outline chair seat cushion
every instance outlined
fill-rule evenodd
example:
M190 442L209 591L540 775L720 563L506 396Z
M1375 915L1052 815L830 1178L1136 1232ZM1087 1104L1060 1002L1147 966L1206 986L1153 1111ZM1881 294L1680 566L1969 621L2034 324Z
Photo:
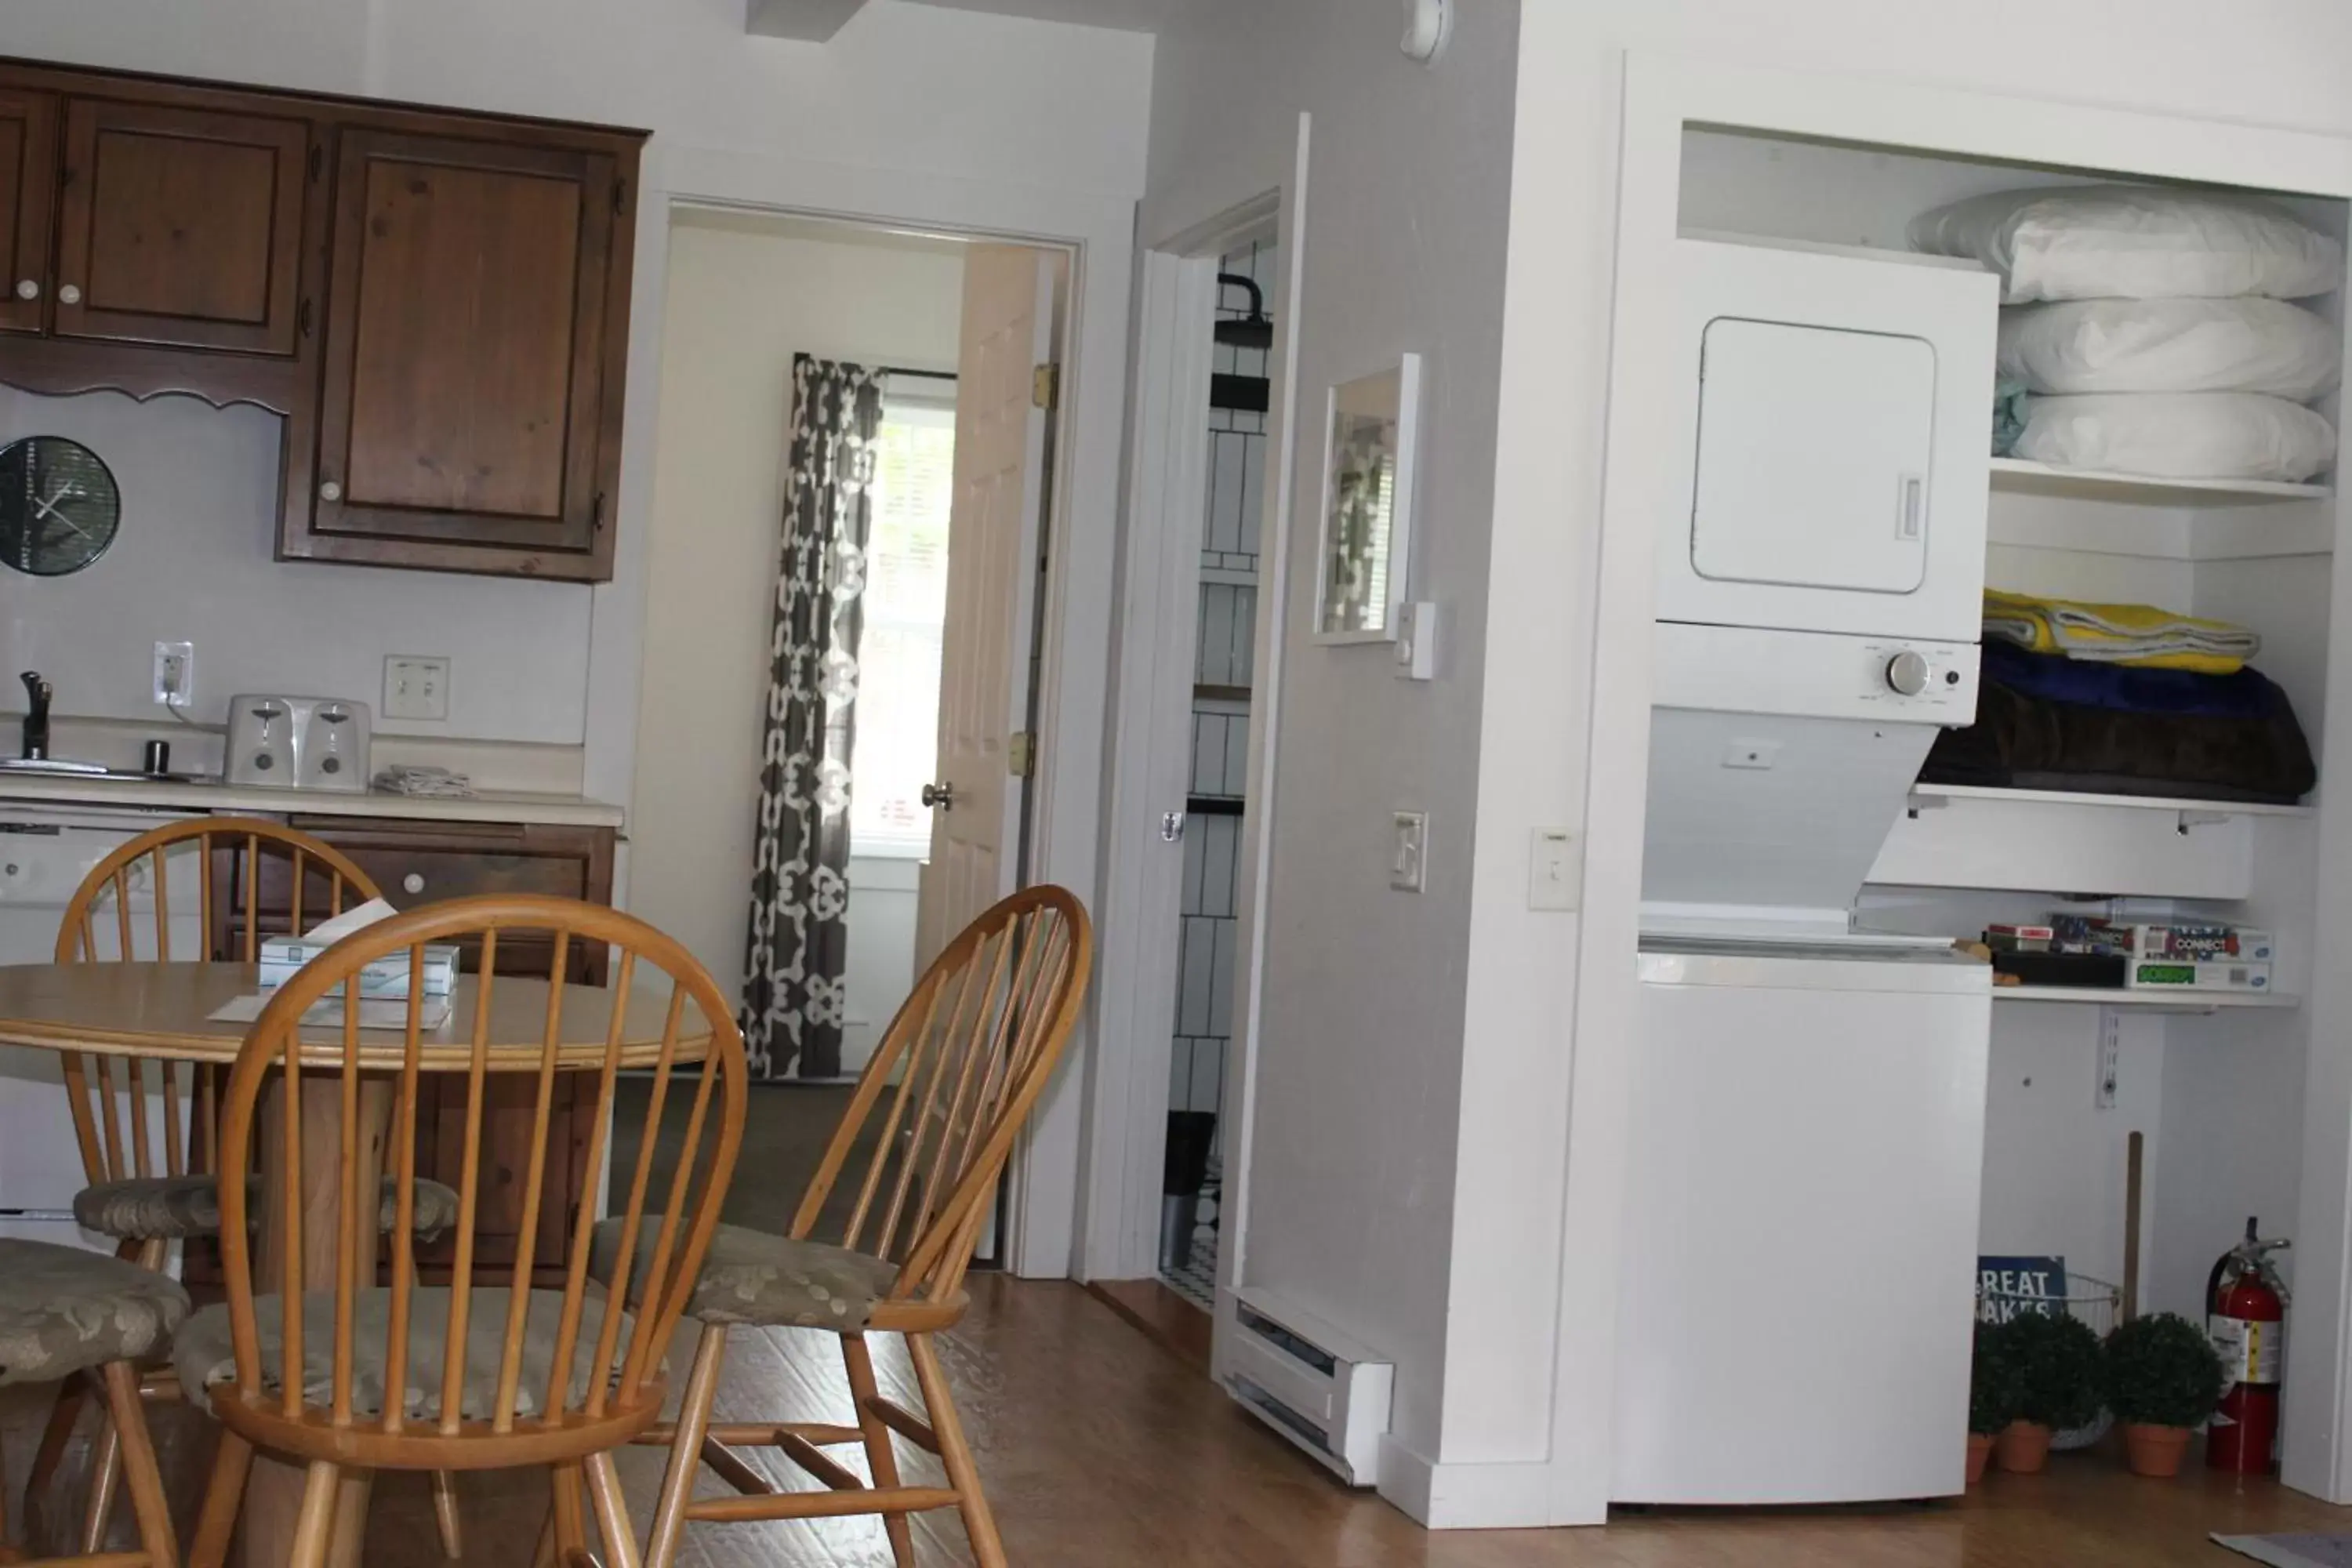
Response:
M706 1323L811 1327L851 1331L865 1328L898 1278L896 1264L844 1247L788 1238L723 1224L718 1226L686 1312ZM591 1276L609 1286L621 1247L623 1221L610 1218L594 1227L591 1258ZM650 1219L641 1225L635 1266L631 1270L631 1305L641 1305L642 1281L651 1261L658 1226Z
M72 1208L78 1224L99 1234L131 1240L173 1239L219 1235L222 1225L218 1179L211 1174L131 1178L91 1185L77 1193ZM447 1229L458 1215L459 1194L442 1184L421 1179L415 1184L415 1233L428 1239ZM391 1229L397 1211L396 1182L385 1177L380 1195L379 1229ZM256 1176L247 1180L248 1204L257 1214L263 1201L263 1183Z
M160 1354L191 1311L190 1299L181 1286L162 1273L75 1247L0 1237L0 1384L56 1381L76 1372L117 1361L138 1361Z
M436 1419L440 1415L445 1341L451 1291L445 1287L418 1287L413 1290L403 1409L412 1418ZM504 1287L477 1287L471 1291L459 1413L467 1420L492 1419L510 1297ZM236 1373L229 1307L225 1303L205 1308L189 1319L175 1337L172 1359L189 1401L209 1411L214 1386L236 1382ZM360 1291L353 1302L352 1396L355 1414L381 1416L384 1407L387 1339L392 1294L386 1288ZM561 1291L530 1290L515 1413L526 1418L543 1414L563 1303ZM335 1293L317 1290L303 1297L304 1399L314 1406L328 1406L332 1397ZM585 1398L606 1302L592 1292L584 1300L565 1402L573 1406ZM281 1296L256 1296L254 1306L265 1390L278 1392L283 1362ZM633 1324L625 1313L615 1355L625 1354Z

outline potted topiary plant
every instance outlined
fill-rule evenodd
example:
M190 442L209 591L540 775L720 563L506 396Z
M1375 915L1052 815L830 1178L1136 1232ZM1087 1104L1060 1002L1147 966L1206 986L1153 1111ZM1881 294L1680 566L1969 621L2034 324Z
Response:
M1999 1433L2015 1418L2020 1404L2021 1371L2014 1357L2009 1353L1995 1326L1979 1321L1976 1326L1972 1362L1966 1476L1969 1486L1981 1481Z
M2204 1331L2175 1313L2159 1313L2124 1323L2110 1335L2104 1352L2105 1399L2125 1428L2128 1468L2137 1475L2154 1477L2177 1476L2192 1429L2210 1416L2220 1399L2224 1371L2220 1358Z
M2022 1311L1995 1330L2002 1355L2019 1369L2017 1418L2003 1428L1997 1440L1997 1454L2003 1470L2033 1474L2044 1468L2053 1429L2078 1427L2096 1418L2101 1407L2102 1356L2099 1342L2089 1327L2074 1318Z

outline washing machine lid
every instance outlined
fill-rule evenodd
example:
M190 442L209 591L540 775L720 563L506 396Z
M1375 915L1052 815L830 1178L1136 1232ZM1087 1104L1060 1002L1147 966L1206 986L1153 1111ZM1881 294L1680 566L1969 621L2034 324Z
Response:
M1926 580L1937 369L1935 347L1922 337L1725 315L1709 321L1702 335L1697 453L1689 541L1693 568L1706 579L1894 595L1913 595Z

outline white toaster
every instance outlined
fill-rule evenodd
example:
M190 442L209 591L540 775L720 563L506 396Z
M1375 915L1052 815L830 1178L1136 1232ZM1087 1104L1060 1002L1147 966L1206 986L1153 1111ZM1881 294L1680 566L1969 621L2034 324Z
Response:
M338 699L245 693L231 699L225 781L230 784L363 793L370 786L371 710L365 703Z

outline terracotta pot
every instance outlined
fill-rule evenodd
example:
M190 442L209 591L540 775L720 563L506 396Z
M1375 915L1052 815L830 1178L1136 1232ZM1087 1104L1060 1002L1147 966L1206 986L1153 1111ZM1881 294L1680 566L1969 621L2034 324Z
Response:
M2011 1423L1998 1435L1996 1441L2000 1467L2003 1471L2020 1474L2040 1473L2045 1465L2052 1437L2051 1428L2040 1424L2019 1420Z
M2170 1478L2178 1475L2191 1433L2185 1427L2125 1423L2124 1427L2128 1468L2134 1475L2155 1478Z
M1968 1436L1966 1479L1969 1486L1978 1485L1985 1475L1996 1441L1994 1436L1971 1433Z

